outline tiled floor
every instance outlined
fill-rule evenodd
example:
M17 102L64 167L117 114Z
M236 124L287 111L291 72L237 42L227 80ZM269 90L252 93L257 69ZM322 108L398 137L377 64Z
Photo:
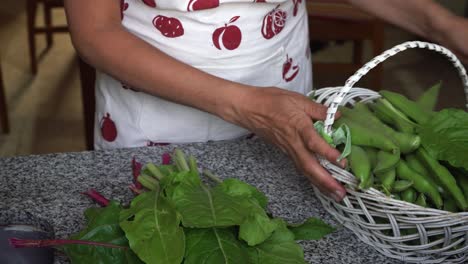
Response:
M67 35L56 35L54 47L41 58L39 74L33 77L29 72L29 62L26 32L26 21L24 1L5 1L0 7L0 54L9 106L12 130L9 135L0 136L0 156L6 156L81 151L85 149L80 89L76 55ZM445 84L440 106L450 106L463 107L464 97L457 74L447 61L438 55L423 51L411 51L395 57L385 63L385 76L383 88L401 91L411 97L415 97L436 81L443 80ZM314 55L314 59L322 61L341 59L350 57L350 44L331 47ZM348 76L340 76L335 73L328 76L314 76L316 87L335 86L342 85ZM413 37L389 26L386 36L386 46L389 48ZM59 22L65 21L63 12L56 11L53 18ZM44 45L43 37L38 37L39 49L43 49Z

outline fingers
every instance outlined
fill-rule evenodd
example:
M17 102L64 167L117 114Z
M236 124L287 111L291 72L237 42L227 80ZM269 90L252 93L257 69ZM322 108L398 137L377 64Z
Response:
M340 157L341 153L337 150L329 145L326 141L321 138L315 130L312 125L305 125L299 132L303 142L307 149L312 152L317 153L336 165L345 168L346 166L346 160L342 160L338 163L338 158Z
M295 150L296 162L297 165L311 182L315 186L323 193L328 196L339 202L343 199L346 194L346 191L343 186L334 179L329 173L329 172L322 167L314 155L304 147L296 146Z
M305 109L304 109L307 115L311 117L312 119L317 120L325 120L327 115L327 109L329 109L325 106L311 101L306 99L305 104Z

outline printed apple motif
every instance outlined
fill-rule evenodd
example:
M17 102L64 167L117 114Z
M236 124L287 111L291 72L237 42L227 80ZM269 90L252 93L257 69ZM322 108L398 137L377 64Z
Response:
M299 6L302 2L302 0L293 0L294 5L293 16L296 16L297 15Z
M153 7L153 8L157 6L156 4L156 0L142 0L143 2L144 3L148 6Z
M219 0L190 0L188 5L187 7L187 11L192 11L208 9L218 7L219 5Z
M101 120L100 124L102 136L106 141L111 142L115 141L115 140L117 137L117 130L116 126L109 113L106 113L106 117L105 115Z
M284 11L277 8L281 5L278 5L278 6L266 15L263 20L262 30L262 34L264 38L269 39L273 38L276 35L280 33L283 29L285 25L287 17L287 13Z
M236 49L240 46L242 38L242 32L237 26L233 25L227 25L233 23L238 20L241 16L235 16L223 27L221 27L215 30L212 37L214 45L217 49L222 50L222 46L228 50L232 50Z
M180 37L180 36L184 35L184 29L182 23L176 18L163 16L161 15L157 15L153 20L153 24L165 37L172 38Z
M298 74L300 69L298 65L293 66L293 59L288 56L287 57L286 61L283 65L283 79L287 82L289 82L295 79L295 78Z
M120 11L121 9L121 20L123 20L124 16L124 11L126 11L128 9L129 5L129 4L124 1L126 0L121 0Z

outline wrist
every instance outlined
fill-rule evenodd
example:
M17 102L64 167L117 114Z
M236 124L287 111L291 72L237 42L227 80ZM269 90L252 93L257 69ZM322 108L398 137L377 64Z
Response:
M226 88L222 95L217 104L216 113L219 117L228 122L237 125L241 125L242 119L242 113L245 112L245 109L248 105L248 99L252 93L256 88L252 86L249 86L234 82L230 82L229 84L225 86Z

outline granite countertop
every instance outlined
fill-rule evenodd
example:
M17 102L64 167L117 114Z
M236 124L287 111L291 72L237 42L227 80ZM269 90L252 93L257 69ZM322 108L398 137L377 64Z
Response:
M269 209L275 216L284 218L290 222L300 222L309 217L318 217L335 226L339 225L322 207L305 177L299 175L287 157L275 148L259 140L244 140L228 142L213 142L202 144L173 145L161 147L126 149L5 158L0 159L0 216L5 213L23 212L47 220L53 227L56 238L65 238L81 229L84 223L83 211L94 204L80 192L93 188L110 198L127 203L134 197L127 187L132 181L131 162L132 156L143 163L149 162L160 163L162 153L177 147L196 157L201 167L209 169L221 177L235 177L254 185L266 194L270 200ZM401 263L385 257L359 240L354 234L340 226L338 231L319 241L301 242L308 262L313 263ZM68 263L64 256L56 256L56 263Z

